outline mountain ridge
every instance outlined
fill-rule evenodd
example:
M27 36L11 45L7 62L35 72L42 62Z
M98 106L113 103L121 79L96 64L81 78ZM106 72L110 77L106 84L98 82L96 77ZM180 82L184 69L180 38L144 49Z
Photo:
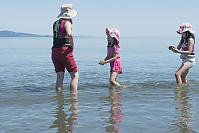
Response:
M41 35L29 33L17 32L6 30L2 30L4 31L0 31L0 37L53 37L50 35Z

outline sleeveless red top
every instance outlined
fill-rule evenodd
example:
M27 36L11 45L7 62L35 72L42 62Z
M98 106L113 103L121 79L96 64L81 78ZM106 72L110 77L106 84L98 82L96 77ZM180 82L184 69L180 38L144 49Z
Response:
M65 27L66 22L69 21L71 24L72 22L73 21L64 19L60 19L56 21L55 21L53 25L53 48L67 47L66 46L65 44L69 44L69 41L67 33Z

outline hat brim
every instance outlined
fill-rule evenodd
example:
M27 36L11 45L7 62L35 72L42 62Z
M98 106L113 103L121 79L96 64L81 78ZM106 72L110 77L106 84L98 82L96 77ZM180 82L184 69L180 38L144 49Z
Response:
M181 34L187 31L188 31L193 34L194 33L196 32L192 30L181 31L179 30L175 31L179 34Z
M75 10L70 11L72 12L65 13L61 13L56 17L59 18L72 18L76 16L77 16L77 11Z
M118 42L119 44L119 39L116 35L112 35L109 33L114 32L112 29L106 28L106 35L108 35L116 39Z

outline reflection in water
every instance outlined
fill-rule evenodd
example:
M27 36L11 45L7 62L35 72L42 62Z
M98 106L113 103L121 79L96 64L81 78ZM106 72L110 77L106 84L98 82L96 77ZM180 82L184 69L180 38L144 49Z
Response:
M64 94L62 92L58 92L57 96L55 96L55 100L56 100L58 104L57 105L55 117L56 117L56 120L54 121L52 126L49 127L52 128L56 128L58 129L57 133L72 133L74 129L74 126L78 124L77 120L78 106L77 94L75 94L71 92L70 97L69 95L67 99L64 98ZM64 109L64 105L68 105L69 107L68 111L65 111Z
M113 87L112 86L109 90L110 94L110 99L111 109L110 111L111 115L109 119L111 119L107 122L112 125L110 125L106 127L106 131L110 133L118 133L120 128L122 127L118 124L122 122L122 115L121 108L122 104L120 103L122 103L122 99L121 98L122 94L121 92L117 92L117 89Z
M190 104L188 104L189 99L190 100L188 96L187 95L188 91L189 90L184 87L179 87L181 88L176 88L176 100L175 100L178 104L180 106L176 107L176 109L179 113L179 119L177 123L176 124L178 127L181 133L196 133L196 132L192 130L189 126L191 123L192 125L190 110L191 112Z

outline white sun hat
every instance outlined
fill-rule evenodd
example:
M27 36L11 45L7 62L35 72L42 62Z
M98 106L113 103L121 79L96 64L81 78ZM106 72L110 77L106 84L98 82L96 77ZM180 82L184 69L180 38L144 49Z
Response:
M61 6L61 12L58 16L58 18L71 18L76 16L77 15L77 11L73 9L73 8L72 4L65 4Z
M176 32L180 34L182 34L184 32L189 31L190 33L194 33L194 31L192 29L192 25L189 23L182 23L180 26L180 27Z

